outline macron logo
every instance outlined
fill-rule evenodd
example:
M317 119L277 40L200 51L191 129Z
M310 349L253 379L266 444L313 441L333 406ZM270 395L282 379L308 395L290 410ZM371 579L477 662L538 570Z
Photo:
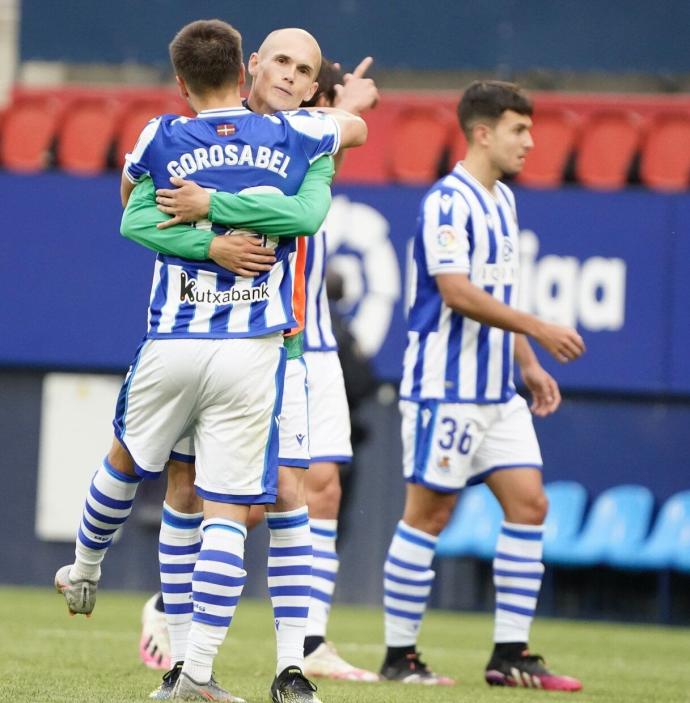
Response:
M296 434L296 438L300 446L302 446L305 436L304 434Z

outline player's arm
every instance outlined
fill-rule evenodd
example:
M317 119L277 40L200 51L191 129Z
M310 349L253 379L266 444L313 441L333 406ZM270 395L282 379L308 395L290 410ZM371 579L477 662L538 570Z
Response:
M535 415L543 417L555 412L560 405L561 397L558 385L554 378L542 367L529 343L527 337L521 334L516 334L514 353L515 359L519 365L522 379L532 396L531 410Z
M355 147L360 146L366 142L368 131L365 121L360 117L339 108L331 107L321 107L317 108L303 108L309 111L321 112L329 115L337 124L340 137L340 149Z
M482 324L530 336L560 362L565 362L578 358L585 350L584 342L575 329L546 322L534 316L511 307L499 301L484 290L471 282L467 274L455 273L437 274L436 281L440 294L445 304L461 315L468 317Z
M123 236L141 245L160 253L196 260L205 260L209 258L209 249L212 241L216 235L211 231L197 229L187 224L178 224L163 230L157 228L158 223L169 221L169 216L157 210L155 198L155 187L151 178L146 177L134 187L128 199L121 222L120 231Z
M333 160L327 156L316 160L309 168L297 194L293 196L286 196L276 193L236 194L221 192L208 192L193 182L173 177L170 181L177 187L173 189L159 189L156 193L158 209L173 218L159 224L159 228L166 228L181 222L191 222L204 218L229 227L245 229L275 236L290 237L315 234L320 228L328 212L331 201L331 183L334 171Z
M121 179L121 184L120 188L121 200L123 207L126 207L130 197L135 188L136 184L129 180L123 172Z

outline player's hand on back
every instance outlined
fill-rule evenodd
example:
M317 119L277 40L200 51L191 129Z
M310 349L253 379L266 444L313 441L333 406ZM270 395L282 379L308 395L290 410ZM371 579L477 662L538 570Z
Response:
M379 99L379 94L375 82L370 78L366 78L365 74L373 62L373 57L365 57L352 73L346 73L343 78L344 84L335 86L336 93L335 106L346 111L357 114L375 107Z
M262 245L262 237L242 230L234 230L232 235L228 234L214 237L209 248L209 257L218 265L236 274L247 277L252 277L269 270L276 261L274 249Z
M579 358L585 351L585 345L582 338L575 329L560 325L539 321L538 327L535 333L531 336L559 362L564 363Z
M177 177L171 177L171 183L177 187L169 189L156 189L156 196L157 207L160 211L173 216L171 220L157 225L161 229L166 228L181 222L193 222L206 218L210 207L210 192L193 182Z

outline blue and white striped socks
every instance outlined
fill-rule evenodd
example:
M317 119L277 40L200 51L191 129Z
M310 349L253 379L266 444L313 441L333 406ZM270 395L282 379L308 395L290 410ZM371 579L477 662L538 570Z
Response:
M544 572L544 566L542 562L544 526L525 525L503 522L497 543L496 554L493 563L493 576L496 593L494 643L514 642L527 643Z
M187 640L193 612L192 575L201 547L200 525L203 517L203 513L189 514L178 512L164 502L159 542L159 556L161 587L170 642L170 657L173 664L184 659Z
M430 568L434 555L437 537L411 527L400 520L390 546L384 568L385 643L389 647L415 646L435 574Z
M312 545L307 506L295 510L284 512L266 512L266 519L270 532L270 544L268 562L268 587L273 607L276 633L277 655L276 673L280 673L288 666L303 667L304 653L304 643L311 591L312 563Z
M75 551L75 562L70 571L70 580L99 580L101 572L100 565L117 529L126 521L130 514L137 489L141 479L120 473L105 458L93 477L86 498L81 521L77 536Z
M246 579L246 572L243 567L244 546L247 532L244 524L221 518L212 518L201 522L202 545L192 576L194 610L184 660L183 671L196 682L205 683L210 679L213 662L219 647L224 641Z
M313 562L311 592L308 619L306 629L306 636L311 637L316 636L325 638L330 610L339 566L339 560L336 550L337 526L339 522L335 519L318 519L310 518L309 523L313 546Z

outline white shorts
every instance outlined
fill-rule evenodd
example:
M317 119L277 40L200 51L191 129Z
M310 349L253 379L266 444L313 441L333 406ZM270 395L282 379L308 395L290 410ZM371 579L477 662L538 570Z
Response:
M282 409L280 415L279 446L279 466L308 468L310 461L309 408L307 389L307 370L303 358L294 358L287 361L286 367Z
M280 466L308 468L310 461L309 415L307 393L306 366L301 358L286 360L282 405L279 418L278 462ZM170 454L170 458L194 464L195 456L194 435L190 432L178 440Z
M282 399L285 356L281 333L258 338L213 340L208 339L146 340L140 348L121 390L114 422L116 435L132 455L141 476L158 475L163 469L180 437L193 437L196 454L196 487L200 496L210 500L232 503L259 503L274 502L277 491L278 413Z
M542 459L531 416L525 400L518 394L505 403L483 404L446 403L434 400L416 402L402 400L399 405L402 416L403 471L406 480L442 492L455 492L467 485L479 483L492 472L500 469L524 467L542 468Z
M352 457L350 417L341 365L336 350L326 352L304 352L304 361L306 362L309 405L309 435L311 459L315 462L349 463Z

